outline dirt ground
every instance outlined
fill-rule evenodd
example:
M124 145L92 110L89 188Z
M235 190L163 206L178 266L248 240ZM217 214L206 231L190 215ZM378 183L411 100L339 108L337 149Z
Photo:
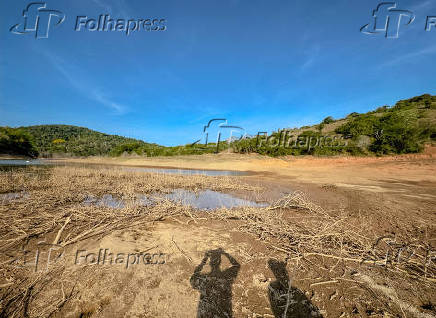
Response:
M166 217L153 222L110 232L98 238L87 239L66 248L67 267L81 266L69 280L75 282L73 301L65 302L52 316L59 317L397 317L436 317L436 277L426 275L424 279L384 266L357 263L352 258L324 256L318 250L316 255L307 254L302 258L289 256L289 250L278 243L281 237L263 237L265 229L245 231L245 224L240 217L202 217L201 213L191 217L185 214ZM68 159L69 162L138 166L247 171L249 175L232 177L254 188L261 187L263 191L249 191L235 187L224 191L243 198L271 204L290 193L300 191L306 194L314 204L333 215L342 213L358 224L352 224L372 238L387 236L420 249L427 243L430 266L435 264L436 186L436 157L431 148L425 154L377 158L271 158L254 155L223 154L168 158L116 158ZM81 257L82 264L76 265L79 250L98 254L105 249L113 253L145 252L160 255L163 264L135 264L126 269L125 263L109 265L90 265ZM281 209L275 215L284 222L297 222L301 215L299 211ZM220 310L215 314L210 307L210 301ZM214 267L213 259L221 259L220 267ZM294 248L291 241L288 248ZM326 229L319 228L320 233Z
M425 199L436 199L436 147L427 148L424 154L383 157L336 157L318 158L310 156L271 158L255 154L243 155L224 153L212 155L146 158L109 158L65 159L56 161L134 166L194 169L243 171L256 173L251 179L261 183L266 180L282 184L311 183L317 185L331 185L342 188L348 188L378 193L389 192L397 192L408 198Z

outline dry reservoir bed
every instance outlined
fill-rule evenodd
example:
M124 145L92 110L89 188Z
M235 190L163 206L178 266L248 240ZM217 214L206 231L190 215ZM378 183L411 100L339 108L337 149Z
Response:
M436 317L436 258L434 214L418 210L408 213L396 208L393 197L332 186L302 188L290 182L276 181L273 177L237 176L172 175L131 171L112 167L34 167L0 172L0 317L331 317Z

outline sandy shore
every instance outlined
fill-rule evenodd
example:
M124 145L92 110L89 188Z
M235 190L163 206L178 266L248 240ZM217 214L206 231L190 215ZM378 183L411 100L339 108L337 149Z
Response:
M434 290L434 259L426 260L435 250L436 199L435 160L432 153L427 154L377 158L325 158L303 157L273 158L256 155L225 154L181 157L56 159L50 161L77 164L41 169L41 174L20 170L0 176L1 193L17 193L18 197L5 195L0 206L2 245L0 262L5 265L14 254L21 257L22 245L29 251L35 251L41 241L60 243L65 255L44 274L4 265L0 274L1 296L12 299L6 309L9 316L22 317L21 313L30 312L29 317L41 317L43 312L53 312L53 317L193 317L202 309L200 295L212 292L214 299L231 300L232 306L221 306L219 310L233 310L233 317L271 317L280 304L271 302L271 290L292 296L290 309L295 317L307 317L308 312L333 317L433 317L436 300ZM166 201L148 207L135 204L138 195L154 196L156 192L169 193L175 189L186 189L194 191L214 190L246 200L269 203L274 209L260 208L220 209L209 213ZM113 253L135 254L145 251L151 255L168 255L168 263L146 266L142 262L130 267L118 265L88 266L83 255L98 255L104 250ZM155 174L116 168L110 165L251 171L256 172L244 176L218 177ZM226 284L229 293L220 296L212 270L212 258L207 265L207 257L218 257L222 262L222 273L233 265L235 271ZM380 264L404 246L415 254L408 264L408 253L386 267L361 262L369 257ZM126 203L120 210L99 204L107 194ZM75 259L79 250L86 265L76 266ZM210 284L203 288L196 278L201 278ZM279 290L287 282L292 284L291 290ZM388 246L385 241L375 244L381 237L390 238ZM32 294L30 306L22 299ZM95 198L95 204L83 204L90 198ZM42 250L41 255L48 256L48 251Z
M159 157L151 158L141 157L113 158L97 157L82 159L55 159L59 162L66 162L90 164L104 164L134 166L219 170L230 170L255 172L271 176L289 178L300 182L320 184L331 184L341 187L363 186L374 191L378 191L387 184L397 183L420 182L436 185L436 157L430 150L426 153L417 155L409 155L385 157L339 157L319 158L310 156L274 158L252 154L248 155L228 154L168 157Z

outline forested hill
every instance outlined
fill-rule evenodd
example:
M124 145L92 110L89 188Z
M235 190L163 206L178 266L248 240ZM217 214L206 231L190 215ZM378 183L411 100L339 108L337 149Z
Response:
M317 125L288 129L285 137L292 135L295 140L307 140L317 141L330 136L338 136L347 140L346 146L312 147L299 146L295 148L296 143L285 143L293 147L279 145L269 144L267 140L283 140L283 131L272 132L268 138L262 144L258 145L258 138L249 138L234 142L229 146L226 140L217 145L192 145L168 147L147 143L141 140L106 134L81 127L65 125L45 125L14 128L0 127L0 154L22 155L33 157L50 157L54 155L69 156L86 156L105 155L118 156L124 154L147 156L167 156L208 153L215 152L217 148L221 151L226 150L230 147L233 152L244 153L256 152L260 154L273 156L294 155L335 155L339 154L362 155L375 155L412 153L421 152L426 144L436 145L436 95L425 94L405 100L398 101L394 106L382 106L364 114L352 113L341 119L334 119L329 116Z
M38 126L19 127L18 130L28 133L31 137L32 141L39 152L40 156L47 157L57 153L79 156L107 155L124 145L130 144L148 146L157 146L159 145L149 144L143 141L119 136L106 134L81 127L66 125L40 125Z
M287 129L290 135L295 136L295 140L311 140L316 141L327 136L338 136L346 139L347 146L327 147L295 147L273 146L263 143L262 147L257 146L257 138L241 140L233 145L233 150L242 153L256 152L262 154L274 156L293 155L335 155L340 154L363 155L374 155L416 153L422 151L426 144L434 145L436 141L436 95L425 94L408 99L399 101L393 106L381 106L372 111L361 114L354 112L341 119L335 119L329 116L324 119L320 124ZM282 132L276 131L271 134L271 140L283 140Z
M210 147L204 150L204 147L186 146L167 147L152 143L147 143L141 140L114 135L110 135L88 129L88 128L66 125L42 125L38 126L33 126L13 128L7 127L0 127L0 154L16 155L32 157L40 157L49 158L55 156L77 156L81 157L86 156L119 156L124 154L150 156L167 156L213 152L215 151L216 147Z

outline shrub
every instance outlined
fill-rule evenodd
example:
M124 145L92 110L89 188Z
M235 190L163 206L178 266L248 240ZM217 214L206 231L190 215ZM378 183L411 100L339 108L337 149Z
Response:
M354 118L341 126L335 129L335 132L346 136L350 136L354 139L361 135L365 135L372 136L379 121L379 118L373 115L368 115L364 114Z
M389 113L381 118L377 128L379 132L374 141L370 146L369 149L374 152L379 154L398 153L396 154L409 153L415 153L421 151L422 147L419 141L420 131L417 125L416 119L413 115L401 113Z
M329 124L334 122L336 121L332 118L334 117L329 116L325 118L322 122L322 124Z
M23 130L6 127L0 127L0 153L14 155L19 155L26 156L34 158L38 156L39 153L34 144L31 136Z
M356 117L360 115L360 114L356 112L353 112L346 116L347 119L350 118Z

